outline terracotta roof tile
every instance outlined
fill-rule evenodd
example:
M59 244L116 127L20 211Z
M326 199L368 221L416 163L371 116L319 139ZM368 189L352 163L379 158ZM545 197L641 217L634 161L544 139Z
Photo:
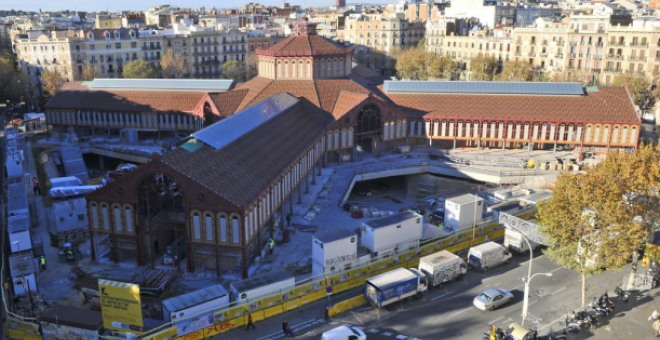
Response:
M46 104L45 109L67 109L113 111L136 112L155 112L159 111L168 112L178 111L183 112L193 112L195 108L206 92L186 91L138 91L116 90L92 90L78 82L71 82L64 85Z
M549 121L600 122L639 123L639 118L636 113L627 92L624 88L600 88L598 92L591 92L583 96L550 96L488 95L442 94L387 94L393 102L401 107L428 113L426 117L496 120Z
M346 91L340 91L336 103L332 112L333 117L337 120L349 111L355 107L368 98L368 94L358 93Z
M344 55L352 52L354 47L346 47L317 35L305 35L303 36L292 36L287 38L276 44L264 49L257 50L257 55L278 56L309 56L332 55Z
M209 97L213 102L216 107L222 116L228 116L234 113L247 93L250 92L246 89L239 89L226 92L212 93L208 93Z
M370 93L370 91L362 85L356 82L352 79L322 79L316 81L317 93L318 91L321 108L328 112L333 112L335 106L339 95L340 91L348 91L365 94L366 95Z
M321 135L331 118L307 100L302 99L299 103L223 148L216 150L206 145L192 153L179 148L162 156L163 162L221 196L239 206L247 206L288 166Z
M356 66L352 68L351 73L357 75L375 85L379 85L384 83L385 78L380 73L366 66L361 64L357 64Z

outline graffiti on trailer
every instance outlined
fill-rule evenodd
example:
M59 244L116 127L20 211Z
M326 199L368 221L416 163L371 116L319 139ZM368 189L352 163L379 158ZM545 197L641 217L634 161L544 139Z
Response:
M352 261L356 261L357 257L355 253L354 254L338 256L330 259L326 259L325 262L325 266L327 267L332 266L346 262Z

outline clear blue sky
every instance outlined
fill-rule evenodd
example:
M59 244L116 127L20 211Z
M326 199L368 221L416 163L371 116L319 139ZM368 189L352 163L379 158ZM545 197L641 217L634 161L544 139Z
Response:
M7 10L11 9L20 10L38 11L40 8L44 11L70 10L87 11L99 11L107 9L111 11L126 10L144 10L157 5L168 4L167 0L0 0L0 10ZM281 0L182 0L178 2L169 2L169 4L184 7L229 8L239 7L246 3L253 2L257 2L266 5L275 5L279 6L282 2ZM289 0L288 2L294 5L309 6L327 6L334 5L335 0ZM395 0L377 0L355 1L348 0L347 3L389 3L397 1Z

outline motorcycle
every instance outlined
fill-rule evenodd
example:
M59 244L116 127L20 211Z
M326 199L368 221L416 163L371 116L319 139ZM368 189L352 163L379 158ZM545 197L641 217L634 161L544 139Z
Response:
M598 298L594 298L594 300L589 306L594 312L601 316L607 316L610 312L610 310L604 306L598 303Z
M576 317L576 313L572 311L572 317L568 315L566 315L564 320L559 321L560 325L565 326L564 334L567 334L567 332L575 333L579 333L583 323L581 320L577 320Z
M537 339L540 340L566 340L567 338L567 336L562 334L555 334L554 331L550 330L547 335L543 336L538 336Z
M618 286L614 289L615 294L625 303L627 303L629 299L629 294L624 291Z

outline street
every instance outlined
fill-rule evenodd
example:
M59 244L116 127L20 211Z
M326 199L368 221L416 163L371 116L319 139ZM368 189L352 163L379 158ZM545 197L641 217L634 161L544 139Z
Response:
M514 322L520 323L522 307L524 284L521 278L527 275L529 257L519 256L508 265L492 269L485 273L470 271L461 282L453 282L431 291L421 300L411 300L397 305L393 311L377 310L370 306L365 306L335 317L330 324L316 318L292 325L297 339L318 339L324 331L343 324L361 327L367 334L369 340L388 339L480 339L489 324L504 328ZM531 329L539 329L539 334L545 334L551 329L555 331L562 329L559 321L566 313L579 308L581 296L580 289L580 276L576 273L556 265L539 252L534 259L532 273L552 273L553 277L539 276L531 282L530 291L529 313L526 325ZM515 297L511 303L491 312L485 312L478 310L471 305L474 297L488 288L502 288L510 290ZM589 279L588 296L589 301L607 290L611 291L622 282L623 275L629 271L629 267L625 267L621 272L607 272ZM241 339L254 339L254 335L250 336L241 329L230 333L232 338ZM277 332L278 328L268 328L273 332L258 339L274 339L283 338L281 332Z

